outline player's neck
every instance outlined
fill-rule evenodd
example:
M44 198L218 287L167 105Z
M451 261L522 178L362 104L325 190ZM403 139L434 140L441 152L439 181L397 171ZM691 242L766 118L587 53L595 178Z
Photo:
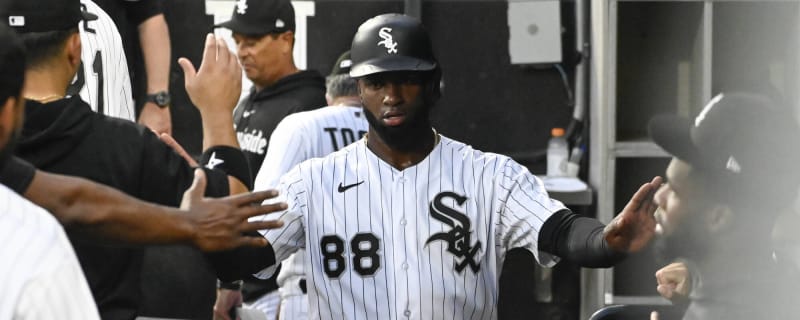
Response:
M67 81L66 75L62 75L57 72L51 72L39 70L28 70L26 73L26 79L23 91L23 96L31 100L37 100L43 102L48 102L59 99L65 96L71 77Z
M389 144L378 134L370 127L369 132L365 137L367 147L381 159L393 167L399 170L403 170L409 167L416 165L427 157L439 141L439 135L433 128L429 128L424 132L420 132L415 144L413 148L402 150Z

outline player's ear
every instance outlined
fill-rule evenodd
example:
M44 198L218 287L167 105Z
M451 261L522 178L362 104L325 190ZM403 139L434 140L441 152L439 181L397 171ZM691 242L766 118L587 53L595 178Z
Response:
M730 227L734 218L734 214L729 206L724 204L714 204L706 213L704 220L708 230L714 233L717 233L726 229Z
M17 119L22 113L18 104L20 101L20 97L8 97L4 102L0 110L0 150L7 144L15 128L15 124L18 120Z
M292 55L293 53L293 47L295 39L293 31L287 31L282 33L278 34L278 39L281 40L282 45L281 49L284 54L287 54Z
M79 33L76 31L69 36L66 42L65 46L66 54L71 66L77 69L77 67L81 61L81 46L82 46Z

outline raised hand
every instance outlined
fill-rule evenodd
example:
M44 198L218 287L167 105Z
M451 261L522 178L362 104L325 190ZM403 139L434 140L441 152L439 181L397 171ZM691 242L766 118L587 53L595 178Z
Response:
M202 62L198 71L187 58L181 58L177 61L183 69L185 81L185 88L191 100L203 115L219 112L231 114L241 94L241 85L242 71L236 55L232 54L224 41L212 34L208 34L205 43Z
M193 184L184 194L180 208L187 211L194 231L193 244L204 251L217 251L228 250L243 246L266 246L267 240L262 237L253 237L243 236L244 232L282 227L283 222L279 220L247 221L251 217L258 216L284 210L287 206L283 202L266 205L261 204L264 200L273 198L278 195L276 191L272 190L243 194L221 198L203 198L206 185L205 173L200 169L196 169Z
M653 198L655 193L662 184L662 177L655 176L651 182L643 184L620 213L607 225L604 231L604 236L610 247L620 252L630 253L639 251L647 245L655 234L655 230L656 222L654 218L654 213L657 208Z

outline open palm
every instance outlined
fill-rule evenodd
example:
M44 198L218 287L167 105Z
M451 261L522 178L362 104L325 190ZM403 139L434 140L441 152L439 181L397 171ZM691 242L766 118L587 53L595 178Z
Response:
M639 251L647 245L654 236L656 223L654 213L657 208L653 198L655 193L662 184L662 177L655 176L650 182L643 184L620 213L607 225L604 231L604 236L608 244L615 250L619 252L631 253Z

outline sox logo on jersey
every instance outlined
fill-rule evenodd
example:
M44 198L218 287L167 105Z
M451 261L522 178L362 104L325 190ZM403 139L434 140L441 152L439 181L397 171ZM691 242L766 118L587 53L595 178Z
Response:
M471 244L471 223L469 219L466 215L447 206L442 202L445 197L454 199L458 205L462 205L468 198L453 192L443 192L438 194L430 204L430 213L432 217L452 227L450 231L433 234L426 242L426 246L433 241L441 240L447 242L447 250L458 258L464 258L461 262L456 261L455 268L459 273L463 271L466 266L470 266L473 272L479 271L479 263L474 260L475 256L481 248L481 241L477 242L474 247Z

